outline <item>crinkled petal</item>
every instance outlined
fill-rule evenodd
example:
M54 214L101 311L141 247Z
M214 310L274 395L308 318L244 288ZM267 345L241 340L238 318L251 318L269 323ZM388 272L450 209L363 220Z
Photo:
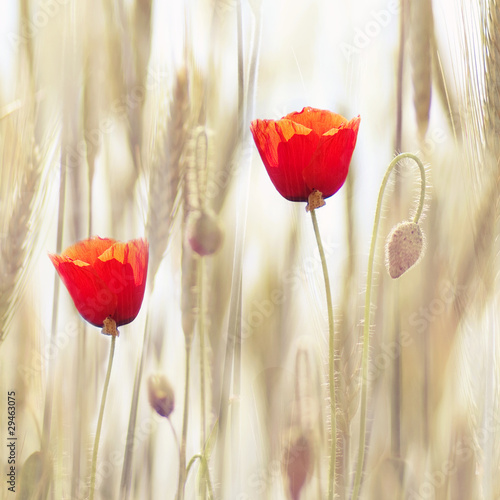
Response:
M49 255L49 256L68 291L78 311L85 320L98 327L102 327L105 318L114 315L117 305L117 296L109 290L106 284L91 266L80 261L73 261L65 256Z
M96 262L94 266L96 272L106 284L110 291L117 296L117 302L116 309L112 317L116 322L118 326L130 323L137 315L141 306L144 294L147 274L148 256L148 243L144 240L140 239L124 243L118 242L102 254Z
M320 137L310 129L289 120L255 120L251 126L251 131L265 167L276 189L287 199L294 201L306 201L309 194L302 175L303 169L309 164Z
M61 254L73 260L78 260L93 265L97 258L109 248L116 243L116 241L108 238L93 237L88 239L80 241L68 248Z
M330 197L338 191L345 181L347 176L352 156L356 143L360 120L357 116L338 130L331 130L325 133L321 138L309 164L304 171L304 180L310 190L316 189L322 192L324 198Z
M343 116L326 110L322 110L310 107L305 107L302 111L290 113L283 118L287 119L311 129L320 136L333 129L337 129L346 124L349 121Z

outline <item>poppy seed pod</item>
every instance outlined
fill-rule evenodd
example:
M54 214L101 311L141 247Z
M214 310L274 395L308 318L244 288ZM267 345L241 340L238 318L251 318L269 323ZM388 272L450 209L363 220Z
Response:
M424 252L424 237L419 225L417 223L406 221L396 225L388 236L386 246L386 265L390 276L394 279L398 278L419 261Z
M173 388L167 379L163 374L157 374L149 376L148 380L148 397L151 407L161 416L168 418L174 409L174 405L175 401Z
M222 230L214 213L206 210L191 212L188 217L186 232L188 241L193 251L202 256L213 255L220 247L222 242L223 236Z

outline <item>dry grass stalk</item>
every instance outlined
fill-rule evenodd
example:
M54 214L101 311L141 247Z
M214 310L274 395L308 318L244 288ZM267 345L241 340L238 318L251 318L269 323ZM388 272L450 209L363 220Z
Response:
M26 281L28 267L35 248L37 234L36 230L44 200L44 162L34 142L34 127L31 117L12 116L5 119L2 123L4 141L0 145L2 188L2 217L0 229L1 236L0 243L1 267L0 292L0 343L8 332L9 325ZM23 113L25 109L18 112Z
M134 33L135 41L134 45L135 55L135 69L136 79L138 83L143 84L145 80L151 49L151 22L152 0L136 0L134 12Z
M198 277L199 257L189 247L189 245L184 244L183 246L181 267L182 273L181 311L182 317L182 325L187 344L191 344L194 335L196 322L198 313Z
M83 103L83 132L86 148L88 194L87 199L87 219L89 236L93 236L92 223L92 206L93 202L92 191L92 184L94 177L96 158L101 146L103 132L100 128L100 121L102 117L102 98L104 83L101 73L104 63L102 53L99 49L100 42L102 43L104 36L93 22L92 29L88 32L84 47L84 80ZM88 1L86 16L91 17L98 7L95 0Z
M176 75L168 119L163 122L164 107L160 105L159 113L156 119L157 136L153 138L152 147L152 162L150 171L149 192L149 206L146 230L146 236L150 244L150 284L153 281L168 243L174 218L177 210L176 202L183 173L183 167L181 159L186 146L188 135L186 127L189 122L190 113L187 68L181 68Z
M412 79L414 94L414 105L416 116L418 129L421 139L424 138L428 127L431 98L431 75L432 65L431 42L433 34L433 21L432 4L431 0L423 0L419 2L411 2L410 6L411 14L410 34L411 38L411 49Z
M347 261L344 267L344 275L340 308L342 321L339 322L339 333L336 340L338 356L336 360L335 373L339 374L337 382L337 392L336 396L337 406L338 447L337 460L338 495L341 500L345 498L349 485L350 451L351 439L351 433L350 428L351 422L359 406L360 387L358 373L360 368L361 354L359 348L357 334L357 316L360 309L359 296L357 292L357 278L355 257L357 250L355 236L355 223L353 201L355 170L351 167L345 184L346 214Z
M488 1L488 19L484 21L486 33L485 47L484 48L486 69L485 92L485 132L487 133L488 147L494 149L495 155L498 158L500 139L499 141L500 131L500 38L499 34L500 20L500 4L494 0Z
M437 96L440 100L444 109L448 111L446 117L453 132L455 139L460 141L462 137L462 126L460 120L460 115L456 96L453 93L451 88L448 84L449 80L441 63L441 59L436 40L435 34L433 34L432 41L432 56L433 68L432 70Z

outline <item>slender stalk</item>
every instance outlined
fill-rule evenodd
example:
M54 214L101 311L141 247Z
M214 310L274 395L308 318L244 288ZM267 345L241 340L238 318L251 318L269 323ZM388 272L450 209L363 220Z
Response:
M167 419L173 435L175 443L176 443L176 448L180 456L180 446L177 434L173 425L169 417L168 419Z
M110 378L113 361L116 340L116 336L113 334L111 341L110 353L109 358L106 376L104 384L98 420L94 444L92 459L90 489L89 500L93 500L94 496L97 461L98 451L101 431L102 427L103 417Z
M395 151L400 152L402 148L403 114L403 78L405 62L406 22L406 13L408 4L406 0L400 0L399 34L397 74L396 107L396 126ZM402 356L396 356L393 361L393 376L392 383L393 385L391 403L391 449L394 456L399 458L401 455L401 390ZM399 312L399 282L396 282L393 292L394 322L393 329L393 334L395 345L400 345L401 320ZM397 176L395 186L395 198L394 203L395 213L399 216L400 212L401 186L401 176ZM402 484L404 469L401 467L400 480L400 484ZM405 488L401 488L402 493Z
M232 458L231 463L240 456L240 442L241 438L240 427L240 411L241 375L242 343L241 334L242 312L242 278L240 273L239 281L238 298L238 313L235 319L235 335L233 368L232 381L233 385L232 392L234 397L231 406L231 440ZM248 133L245 105L245 80L244 61L243 28L242 0L238 0L236 5L237 27L238 61L238 115L240 130L239 137L242 144L245 144ZM234 468L231 472L232 483L234 488L239 489L240 485L240 468ZM242 239L241 242L243 245L245 232L246 214L247 205L245 205L244 212ZM243 248L241 247L237 258L242 259L243 252ZM248 192L245 198L248 201Z
M200 259L199 270L198 269L199 275L198 287L199 291L198 295L199 303L199 312L198 327L200 343L200 408L201 418L200 447L204 450L206 438L206 407L205 370L205 340L204 317L204 292L203 287L204 259ZM200 495L202 500L206 499L206 485L204 480L200 486Z
M364 314L362 369L362 379L360 421L359 444L357 466L353 489L352 500L356 500L358 498L361 486L361 480L364 464L366 433L367 400L368 380L368 374L370 322L371 291L373 278L373 271L375 251L382 206L382 200L389 177L392 171L401 160L407 158L414 160L417 164L420 170L421 178L421 189L419 203L413 222L417 223L422 213L425 197L425 191L426 187L425 178L425 170L422 162L418 157L410 153L401 153L393 159L389 165L383 178L378 197L371 242L368 264Z
M127 500L129 497L131 486L132 472L133 452L135 429L140 389L145 360L147 356L147 350L149 343L149 310L148 312L145 325L138 366L136 370L129 419L121 478L120 493L122 500Z
M315 209L310 210L310 211L323 271L325 285L328 315L329 331L329 381L330 401L331 423L332 428L328 486L328 499L333 500L335 491L336 459L336 444L337 436L336 413L336 398L335 375L334 367L335 363L334 326L334 322L331 291L327 265L316 216Z
M187 465L186 470L186 479L192 467L199 458L200 462L202 458L202 454L200 453L193 455Z
M189 402L189 390L190 368L190 361L191 341L187 340L186 341L185 383L184 398L183 421L180 448L179 471L177 497L176 495L177 500L184 500L184 488L187 475L186 468L186 448L188 424Z
M222 387L220 400L218 425L220 430L218 442L218 471L220 483L226 477L232 477L231 483L234 490L239 488L239 473L237 468L234 472L225 473L226 462L225 457L226 435L229 406L229 395L231 391L234 396L231 406L232 456L229 462L230 464L239 457L239 406L238 399L240 392L241 370L241 331L242 299L242 263L243 247L245 236L248 199L248 191L250 171L247 159L243 157L242 173L238 188L238 197L240 201L236 214L236 222L234 242L233 266L226 349L223 371ZM243 37L243 28L241 0L238 0L236 16L238 64L237 68L238 88L238 143L243 151L248 135L248 131L245 127L245 83Z
M208 496L209 500L214 500L214 495L213 486L211 481L209 468L208 465L205 454L203 454L201 460L202 460L202 464L204 471L203 475L205 479L208 490Z
M187 465L186 470L186 480L192 467L195 464L196 460L200 460L200 468L203 469L202 475L206 482L206 486L208 489L209 496L209 500L214 500L214 495L212 483L210 477L207 461L204 452L193 455Z

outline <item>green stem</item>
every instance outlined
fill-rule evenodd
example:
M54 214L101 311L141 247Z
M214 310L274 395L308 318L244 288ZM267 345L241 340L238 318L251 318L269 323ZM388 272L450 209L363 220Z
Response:
M202 454L200 453L193 455L187 465L186 470L186 478L187 478L192 467L199 458L200 462L202 458Z
M149 312L148 310L143 336L139 358L139 362L136 370L129 418L122 470L120 490L120 498L123 500L128 500L130 494L132 477L132 464L133 460L135 427L137 418L137 413L142 376L147 354L147 348L149 344Z
M186 351L185 374L185 381L183 419L180 450L179 476L178 481L177 500L184 500L184 490L186 478L186 448L188 424L189 400L189 390L190 368L190 361L191 341L186 339Z
M97 462L99 444L106 399L110 379L116 340L116 336L112 335L110 352L107 371L101 401L100 409L97 426L94 444L91 469L91 476L89 500L93 500L94 497L95 481Z
M208 488L209 500L214 500L214 494L207 461L205 455L201 453L193 455L187 465L186 470L186 480L192 467L195 464L196 460L200 460L200 468L203 469L202 474L206 483L206 487Z
M382 200L389 177L392 171L401 160L407 158L414 160L417 164L420 170L421 176L421 189L419 203L413 222L418 223L424 205L426 185L425 178L425 170L423 164L419 158L413 154L409 153L401 153L393 159L389 165L383 178L378 197L371 242L368 264L364 314L362 369L362 376L360 424L358 456L356 472L353 489L352 500L357 500L361 486L361 478L364 466L366 434L367 398L368 384L368 367L370 323L371 287L372 289L374 257L382 207Z
M199 271L199 278L198 287L199 291L198 295L199 301L199 316L198 325L200 344L200 402L201 424L201 431L200 435L201 447L204 449L206 437L206 406L205 383L205 341L204 318L204 292L203 287L204 259L200 259ZM203 482L201 493L201 498L202 500L206 498L206 488Z
M213 500L214 498L214 493L212 484L208 465L205 455L203 454L201 459L202 463L203 471L203 475L206 482L206 485L208 489L208 496L209 500Z
M334 322L331 291L330 286L327 264L318 226L315 210L313 208L310 212L322 265L325 285L327 303L329 330L329 379L330 401L331 423L332 428L330 458L328 485L328 499L333 500L335 488L336 462L336 440L337 436L336 415L336 394L334 365L335 357L334 334Z

